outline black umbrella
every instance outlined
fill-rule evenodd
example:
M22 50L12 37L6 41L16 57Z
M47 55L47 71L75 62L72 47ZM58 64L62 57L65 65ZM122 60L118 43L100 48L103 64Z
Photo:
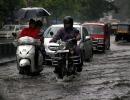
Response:
M47 16L51 15L47 10L41 7L26 7L28 8L23 8L19 9L17 13L16 14L16 19L27 19L36 18L40 17Z

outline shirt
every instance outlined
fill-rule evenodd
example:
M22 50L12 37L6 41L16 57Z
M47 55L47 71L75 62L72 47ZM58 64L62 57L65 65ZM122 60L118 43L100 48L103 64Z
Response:
M61 28L53 38L51 41L51 42L55 42L60 39L63 41L65 41L65 42L69 39L75 38L79 35L80 35L79 31L75 28L71 28L66 30L65 28Z
M25 28L21 31L20 36L21 37L28 36L32 37L36 39L40 39L42 37L38 34L40 34L40 29L36 28Z

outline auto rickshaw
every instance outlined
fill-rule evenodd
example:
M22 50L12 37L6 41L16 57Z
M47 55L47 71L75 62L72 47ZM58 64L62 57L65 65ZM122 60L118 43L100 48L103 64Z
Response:
M83 27L84 26L87 28L88 32L89 33L91 38L93 42L93 50L96 51L100 51L105 52L105 51L110 49L110 38L111 30L110 25L106 23L97 22L95 23L89 22L87 23L83 23Z
M130 42L130 24L126 23L121 23L117 24L117 30L115 34L115 40L116 42L120 40L125 40L129 42Z

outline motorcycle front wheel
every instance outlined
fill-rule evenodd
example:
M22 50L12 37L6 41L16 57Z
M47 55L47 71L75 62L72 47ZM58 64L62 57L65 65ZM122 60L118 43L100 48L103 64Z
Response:
M19 72L19 74L26 75L30 74L31 73L30 70L30 66L26 66L24 67L20 67Z

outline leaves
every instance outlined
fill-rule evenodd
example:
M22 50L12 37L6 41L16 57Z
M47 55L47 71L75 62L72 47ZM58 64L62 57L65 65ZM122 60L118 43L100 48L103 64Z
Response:
M67 15L70 15L75 18L73 19L82 20L90 20L97 19L101 17L102 17L104 12L107 12L116 8L113 4L113 2L109 2L105 0L31 0L31 2L30 4L26 1L30 1L30 0L0 0L0 17L0 21L7 19L8 16L14 17L12 16L15 10L19 8L27 6L27 5L36 6L42 7L48 10L51 14L51 18L54 19L60 19Z
M39 6L39 5L45 8L50 11L53 17L56 16L58 16L58 18L62 18L63 16L70 15L77 19L84 20L89 20L96 19L102 17L104 12L107 12L116 8L113 7L115 7L113 3L114 2L109 2L105 0L47 0L41 1L43 0L37 0L37 4L35 1L34 4L35 6Z
M14 19L14 15L13 17L15 9L21 8L21 7L25 6L26 0L0 0L0 24L9 18L13 20Z

